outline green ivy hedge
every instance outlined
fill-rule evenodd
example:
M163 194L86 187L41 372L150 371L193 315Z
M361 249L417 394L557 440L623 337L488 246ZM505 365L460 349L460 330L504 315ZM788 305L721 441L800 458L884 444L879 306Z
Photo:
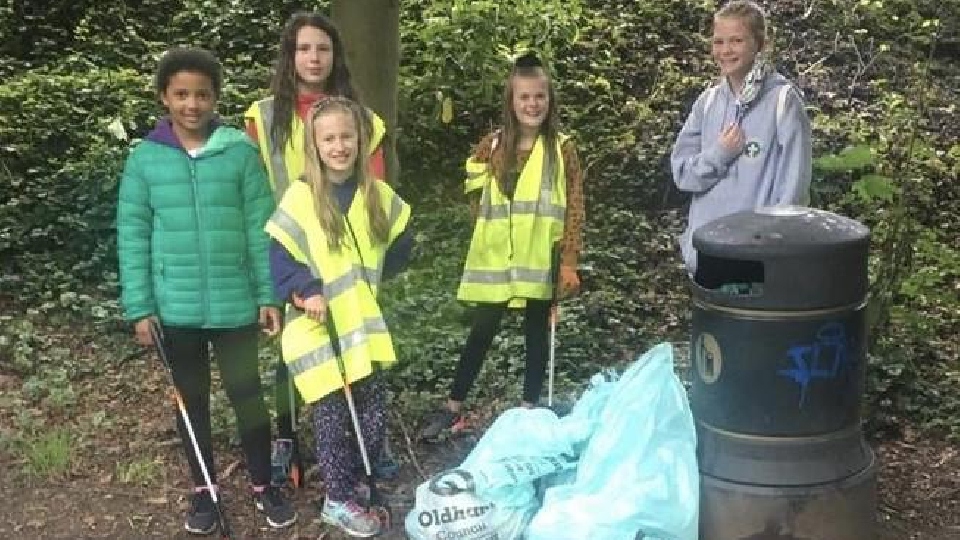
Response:
M399 90L399 140L404 195L423 209L446 205L445 213L422 212L422 262L390 298L402 326L416 320L419 330L400 333L397 350L409 361L399 378L416 386L445 380L460 341L455 321L462 310L452 299L466 220L462 207L448 204L462 181L462 164L472 144L498 121L503 78L512 57L530 47L541 52L555 73L565 130L575 136L587 174L588 221L584 279L588 294L569 308L563 346L578 359L568 372L581 378L614 349L633 350L658 338L684 339L683 298L663 291L683 289L673 234L685 200L670 184L666 156L690 103L714 75L706 37L716 1L706 0L655 2L651 0L405 0L401 23L402 60ZM862 220L873 227L876 248L870 260L876 295L890 300L890 324L883 325L872 387L873 407L894 424L902 413L930 421L960 412L960 403L948 400L944 385L957 370L946 335L956 335L960 261L956 244L960 130L954 121L960 65L948 51L956 49L960 3L899 0L767 1L773 15L775 62L803 88L814 125L815 155L838 155L819 164L814 183L816 204ZM219 113L235 124L248 104L265 93L281 24L301 3L288 0L158 0L60 3L43 11L18 0L0 2L0 134L0 302L16 296L27 303L58 302L75 291L115 295L115 239L112 224L120 169L131 142L144 135L162 112L150 84L157 57L171 44L209 47L221 57L227 72ZM510 372L518 372L521 344L510 338L496 344ZM850 167L850 145L869 148L870 162ZM445 100L453 105L453 118L445 124L439 113ZM941 46L926 63L935 36ZM424 323L416 315L425 311L435 315Z

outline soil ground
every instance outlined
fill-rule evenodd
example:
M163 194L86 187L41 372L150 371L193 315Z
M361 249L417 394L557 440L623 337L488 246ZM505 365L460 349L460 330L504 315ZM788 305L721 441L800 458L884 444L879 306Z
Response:
M27 473L27 462L15 452L0 452L0 539L189 538L181 529L189 491L183 458L173 426L173 417L161 373L131 366L128 371L98 382L82 395L62 424L72 432L73 450L68 470L54 479L41 480ZM880 540L960 540L960 448L906 430L900 439L874 443L881 465L879 476L878 519L883 531ZM321 497L317 480L292 495L301 516L295 527L280 531L269 530L247 496L247 484L239 450L220 437L217 455L227 512L237 538L271 538L291 540L345 538L320 522L316 502ZM431 445L410 445L405 437L415 426L393 416L392 450L402 465L399 477L381 486L394 505L394 526L380 538L404 539L402 520L412 506L414 491L423 477L458 463L468 454L476 434ZM12 395L22 383L6 375L0 382L0 394ZM0 410L0 426L13 426L15 419L13 406ZM24 409L28 415L47 416L47 426L58 425L48 411ZM130 471L137 462L150 472L137 479ZM88 420L97 415L101 420L100 428L91 428ZM12 430L0 427L0 436L12 436ZM130 373L147 373L133 378ZM478 418L478 425L490 419Z

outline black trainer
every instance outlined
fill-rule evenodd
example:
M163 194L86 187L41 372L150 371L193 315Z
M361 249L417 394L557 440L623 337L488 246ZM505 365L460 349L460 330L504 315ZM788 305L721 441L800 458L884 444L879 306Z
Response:
M209 492L210 491L204 490L193 494L190 507L184 525L185 530L192 534L199 535L208 535L214 532L217 527L216 513L214 504Z
M264 491L254 494L255 505L257 509L265 514L268 523L271 527L276 529L288 527L296 522L298 515L292 504L284 498L279 487L269 486Z
M458 412L454 412L444 408L442 408L426 417L424 424L425 424L420 433L420 440L429 442L437 440L442 434L446 434L450 435L465 431L468 427L465 417Z

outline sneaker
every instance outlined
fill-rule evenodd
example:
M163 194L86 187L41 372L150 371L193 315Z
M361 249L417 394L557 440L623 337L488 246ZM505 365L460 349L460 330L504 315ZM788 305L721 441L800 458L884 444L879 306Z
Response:
M369 486L365 483L358 483L354 488L353 495L356 502L366 507L370 506L371 496L371 491Z
M373 465L374 473L376 478L389 480L395 478L399 473L400 466L393 456L391 451L389 439L385 439L379 456L375 459Z
M336 501L326 498L322 507L321 516L322 521L331 525L338 527L352 537L366 538L380 534L381 524L378 517L353 501Z
M372 466L373 466L375 476L379 479L390 480L394 479L399 473L400 465L393 457L387 454L382 454Z
M443 433L454 434L466 430L467 426L465 417L458 412L454 412L442 407L440 410L433 413L426 418L425 425L420 433L420 440L429 441L436 441Z
M288 500L284 498L279 488L272 486L268 486L264 491L254 494L255 505L257 509L265 514L268 524L274 529L284 528L289 526L296 522L298 516L296 511Z
M216 513L214 503L208 490L205 490L193 493L191 503L184 525L184 529L191 534L200 535L208 535L214 532L217 526Z

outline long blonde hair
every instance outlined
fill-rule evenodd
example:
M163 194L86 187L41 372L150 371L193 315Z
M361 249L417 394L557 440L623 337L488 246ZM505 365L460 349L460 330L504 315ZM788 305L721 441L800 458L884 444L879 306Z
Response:
M371 244L384 244L388 241L390 225L374 178L368 170L367 148L369 144L372 123L366 109L350 99L342 97L329 97L320 100L311 108L304 138L305 165L303 177L311 188L316 216L327 237L330 250L338 252L343 243L346 224L346 218L340 209L333 193L333 187L319 154L315 137L315 127L317 119L322 115L333 113L344 113L350 115L357 129L357 152L354 164L354 174L358 187L358 192L363 194L366 206Z

